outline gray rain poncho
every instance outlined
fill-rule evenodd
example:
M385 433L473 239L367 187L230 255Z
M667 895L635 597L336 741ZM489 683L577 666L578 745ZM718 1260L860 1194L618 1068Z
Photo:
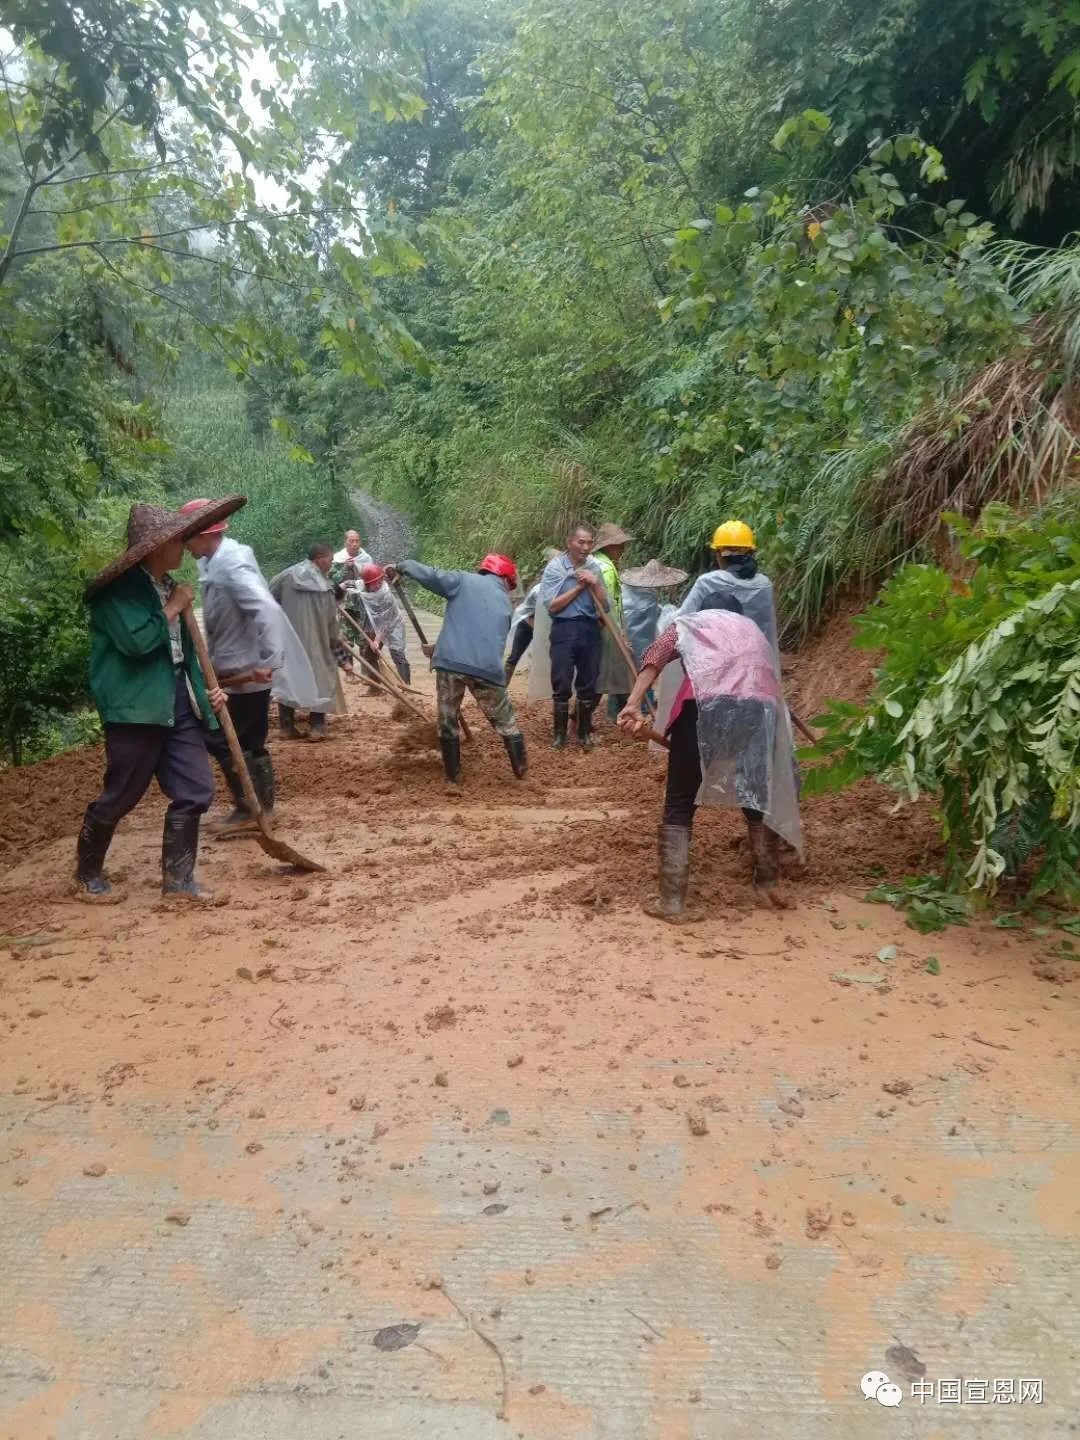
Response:
M203 619L213 664L220 676L241 675L259 667L273 670L273 692L283 689L297 696L296 704L306 710L318 700L315 679L303 644L267 585L251 548L225 536L214 554L197 561L202 591ZM230 693L247 693L272 688L268 683L253 682L227 688Z
M640 669L644 652L657 637L660 608L657 591L654 587L635 587L624 582L622 588L623 613L626 635L636 666Z
M802 856L802 840L792 734L772 654L757 625L734 612L711 610L675 619L681 665L675 660L663 671L657 728L665 733L687 698L697 701L697 731L703 778L697 804L761 810L766 824Z
M275 683L273 690L274 698L290 707L325 713L347 713L334 648L341 642L333 585L311 560L304 560L280 573L270 583L271 594L277 599L296 632L308 657L317 695L313 703L307 703L285 682Z

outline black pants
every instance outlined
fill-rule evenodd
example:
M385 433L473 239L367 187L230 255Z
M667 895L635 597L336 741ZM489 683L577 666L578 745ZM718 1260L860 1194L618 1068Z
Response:
M664 824L688 829L692 827L696 805L696 797L702 781L702 773L697 731L697 703L689 699L683 706L675 723L667 733L671 746L669 757L663 819ZM762 820L762 812L743 807L743 813L749 821Z
M532 642L534 631L533 625L525 621L521 621L515 629L510 653L507 664L516 667Z
M599 698L597 686L601 657L601 638L598 620L584 617L576 617L571 619L555 619L551 625L550 644L552 693L555 701L568 702L574 688L579 702L588 705L595 705Z
M267 689L248 693L229 694L228 708L240 745L241 750L257 758L268 754L267 744L271 690ZM224 733L220 729L206 734L206 747L219 763L226 764L230 752Z
M169 815L201 815L209 809L214 797L214 784L207 751L204 729L190 704L183 670L178 672L173 725L105 724L106 769L102 793L87 808L87 819L114 826L139 803L154 778L170 801Z

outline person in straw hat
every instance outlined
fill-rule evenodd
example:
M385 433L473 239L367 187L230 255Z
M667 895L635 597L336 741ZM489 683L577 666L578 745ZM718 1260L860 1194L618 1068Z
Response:
M191 586L177 584L168 573L181 562L185 539L228 516L247 502L236 494L185 515L149 504L133 504L127 524L127 548L86 586L91 632L90 688L104 727L106 767L102 792L87 808L77 842L75 884L79 899L108 902L117 898L104 875L104 861L118 822L136 806L155 777L170 802L165 818L162 847L162 893L203 900L210 898L194 877L201 817L213 802L214 786L203 729L216 727L215 715L227 705L221 688L208 691L182 617L194 598Z
M610 602L608 619L621 630L623 626L623 609L620 573L621 564L632 537L616 524L605 522L599 526L594 538L592 559L598 565ZM608 719L614 721L626 701L633 679L611 630L604 625L601 636L601 656L597 687L600 693L608 697Z
M638 669L642 666L645 652L674 614L674 606L664 601L663 594L685 583L688 578L687 572L664 564L654 558L644 566L623 571L621 575L624 624L628 643Z

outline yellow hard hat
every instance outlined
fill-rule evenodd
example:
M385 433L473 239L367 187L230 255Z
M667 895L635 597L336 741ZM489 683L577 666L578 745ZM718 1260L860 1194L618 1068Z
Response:
M717 550L724 548L735 548L757 550L753 533L749 526L741 520L729 520L717 527L712 537L711 548Z

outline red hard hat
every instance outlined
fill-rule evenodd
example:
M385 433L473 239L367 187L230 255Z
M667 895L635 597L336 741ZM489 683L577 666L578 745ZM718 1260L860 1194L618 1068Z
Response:
M190 514L213 503L208 498L197 498L187 502L179 508L179 514ZM225 532L228 528L228 522L224 520L209 526L205 530L197 533L204 534L215 534Z
M360 570L360 578L365 585L379 585L385 580L385 568L375 563L365 563Z
M511 588L517 584L517 571L514 563L508 556L492 553L488 553L483 559L478 568L481 573L488 573L496 575L507 581Z

